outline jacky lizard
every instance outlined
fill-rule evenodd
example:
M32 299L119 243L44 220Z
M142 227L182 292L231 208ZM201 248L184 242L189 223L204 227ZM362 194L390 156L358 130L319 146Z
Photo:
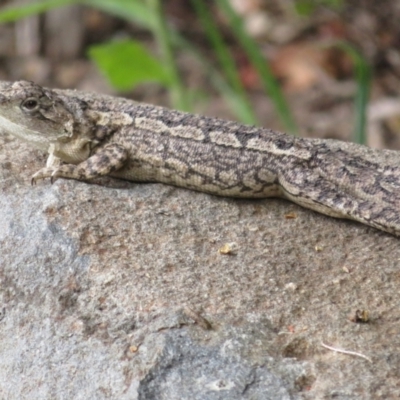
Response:
M400 237L400 168L392 162L375 162L373 150L355 144L349 152L349 145L339 141L298 138L264 128L244 125L234 122L176 111L119 98L69 90L47 89L25 80L13 83L0 82L0 129L25 141L49 154L46 167L33 174L32 183L50 176L52 183L57 177L88 181L103 174L135 181L160 182L222 196L249 198L283 197L305 207L333 217L352 219L396 235Z

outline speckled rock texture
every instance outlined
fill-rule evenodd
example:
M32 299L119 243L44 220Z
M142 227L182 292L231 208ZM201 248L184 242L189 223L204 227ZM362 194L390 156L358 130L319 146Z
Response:
M0 134L0 399L205 399L400 399L400 239L356 223L325 217L282 200L271 199L252 201L219 198L158 184L138 184L108 179L92 184L61 180L52 185L47 181L31 187L29 177L45 163L45 156L6 136ZM370 359L336 353L323 347L321 343L361 353ZM354 322L356 310L369 312L369 322ZM234 251L224 255L218 250L228 243ZM388 152L394 163L400 160L400 156Z

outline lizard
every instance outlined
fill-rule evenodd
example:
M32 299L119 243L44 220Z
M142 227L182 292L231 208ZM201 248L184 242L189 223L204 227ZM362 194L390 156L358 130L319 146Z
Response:
M188 113L116 97L65 89L49 89L28 81L0 82L0 131L10 134L49 154L46 166L32 175L32 184L49 177L52 183L59 178L88 181L101 176L110 176L140 182L158 182L221 196L244 198L262 198L273 197L284 198L299 205L329 216L354 220L400 237L400 168L392 161L385 161L384 153L376 162L376 152L364 146L326 139L310 139L297 137L262 127L250 126L231 121Z

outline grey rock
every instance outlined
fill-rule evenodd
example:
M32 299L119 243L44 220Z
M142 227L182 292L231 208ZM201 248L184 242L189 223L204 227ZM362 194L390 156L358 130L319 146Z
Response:
M199 346L191 340L184 334L168 334L165 347L161 356L157 363L142 381L139 390L139 399L205 399L209 400L232 399L290 399L291 397L282 379L272 373L264 366L260 367L248 365L240 358L233 354L229 356L224 354L224 346ZM300 365L297 373L302 374Z
M356 223L325 217L281 200L274 199L255 201L225 199L156 184L137 184L107 179L94 184L61 180L52 185L46 181L31 188L30 175L42 166L45 157L6 136L0 136L0 399L220 399L371 399L400 397L400 290L400 239ZM373 361L333 352L321 346L321 342L364 354ZM369 311L369 323L356 323L351 320L357 309ZM227 243L234 243L233 254L220 254L219 249ZM396 154L386 155L396 161Z

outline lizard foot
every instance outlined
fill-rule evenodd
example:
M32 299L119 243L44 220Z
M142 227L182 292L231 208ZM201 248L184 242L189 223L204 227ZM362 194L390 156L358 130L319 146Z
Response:
M55 182L54 181L53 176L57 171L57 167L56 169L51 167L46 167L41 169L32 176L31 181L31 186L36 185L37 181L41 179L50 178L51 178L51 183Z

